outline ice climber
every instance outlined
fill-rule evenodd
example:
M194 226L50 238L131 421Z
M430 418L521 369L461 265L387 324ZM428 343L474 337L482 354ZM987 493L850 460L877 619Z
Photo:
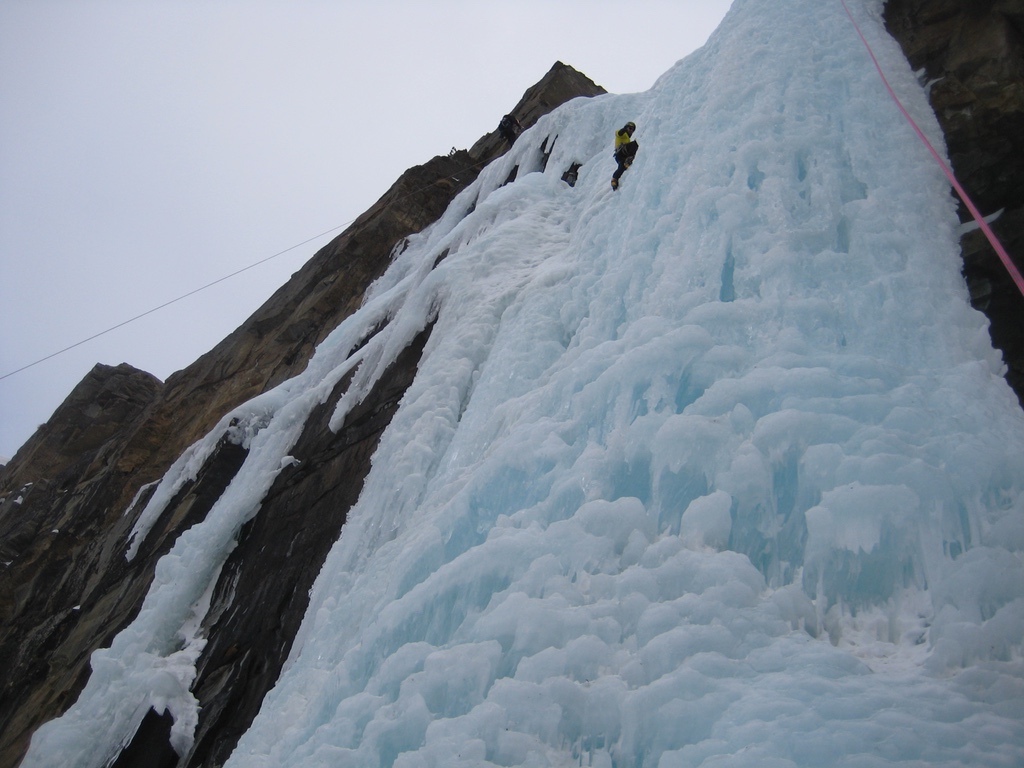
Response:
M613 191L619 187L619 179L625 170L630 167L638 149L638 143L632 137L636 129L636 124L631 121L615 133L615 146L614 157L618 165L612 177L611 184Z
M510 146L513 145L516 139L522 130L521 126L517 119L511 114L506 114L499 123L498 129L502 137L507 141Z

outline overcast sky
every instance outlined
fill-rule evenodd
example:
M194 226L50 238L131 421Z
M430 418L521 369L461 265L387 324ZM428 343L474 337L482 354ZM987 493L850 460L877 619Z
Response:
M96 363L135 365L163 379L195 360L243 322L321 246L374 202L405 169L455 148L469 148L559 59L615 94L647 90L664 71L706 41L732 0L674 0L625 3L581 0L349 2L345 0L1 0L0 5L0 377L0 457L10 457ZM333 228L338 230L200 293L11 376L6 374Z

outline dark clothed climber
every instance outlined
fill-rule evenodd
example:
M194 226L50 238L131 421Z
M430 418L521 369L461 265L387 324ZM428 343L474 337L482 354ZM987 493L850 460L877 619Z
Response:
M638 143L631 139L636 129L635 122L626 122L624 127L615 132L615 146L614 157L617 163L617 168L612 177L611 184L613 191L619 187L619 180L625 170L629 168L638 150Z
M512 114L506 114L501 120L498 127L499 132L504 139L508 142L509 146L513 145L516 139L522 130L521 126L517 119Z

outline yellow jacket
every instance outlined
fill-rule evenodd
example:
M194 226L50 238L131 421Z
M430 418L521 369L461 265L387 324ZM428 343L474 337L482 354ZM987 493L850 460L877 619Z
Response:
M616 131L615 134L615 148L616 150L633 140L631 136L624 128Z

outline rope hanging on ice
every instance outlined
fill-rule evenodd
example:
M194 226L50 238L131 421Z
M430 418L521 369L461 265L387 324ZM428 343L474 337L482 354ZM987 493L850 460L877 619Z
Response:
M994 249L1021 293L1024 297L1024 279L996 235L955 176L953 172L911 116L891 86L871 47L849 9L845 0L841 0L844 9L864 45L888 92L901 112L908 121L918 136L928 149L947 177Z

